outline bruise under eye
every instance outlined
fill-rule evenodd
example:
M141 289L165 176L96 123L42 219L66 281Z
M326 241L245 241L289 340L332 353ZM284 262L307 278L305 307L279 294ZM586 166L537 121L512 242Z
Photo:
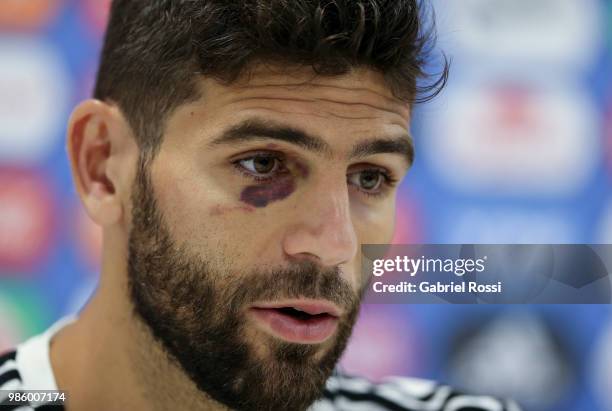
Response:
M271 181L246 187L241 193L240 200L245 203L258 208L267 206L269 203L285 199L295 191L295 182L293 176L284 176L284 177Z

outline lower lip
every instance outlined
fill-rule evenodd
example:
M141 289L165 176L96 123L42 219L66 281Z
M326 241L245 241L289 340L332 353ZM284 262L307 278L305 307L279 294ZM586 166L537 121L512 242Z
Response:
M289 342L309 344L321 343L331 336L336 330L338 322L338 318L329 315L302 320L281 313L275 309L253 308L249 311L261 325L262 324L267 331L280 338Z

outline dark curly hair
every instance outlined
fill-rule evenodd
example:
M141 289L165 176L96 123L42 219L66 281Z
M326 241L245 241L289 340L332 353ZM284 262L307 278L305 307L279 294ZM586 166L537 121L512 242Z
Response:
M98 99L116 102L134 130L140 148L154 151L160 144L165 119L177 106L199 98L195 80L200 76L209 76L228 84L235 80L257 61L312 67L319 75L343 75L353 67L362 66L381 72L394 95L410 103L422 102L434 97L445 85L448 75L448 63L445 57L442 72L426 84L418 84L419 80L429 78L423 67L432 49L435 36L433 14L424 12L423 4L417 0L113 0L94 95Z

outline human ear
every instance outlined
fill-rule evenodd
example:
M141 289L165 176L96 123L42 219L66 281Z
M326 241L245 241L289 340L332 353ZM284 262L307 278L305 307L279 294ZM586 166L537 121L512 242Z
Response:
M121 194L121 189L127 183L121 171L122 165L118 159L123 158L127 145L124 139L130 139L125 120L117 108L105 102L91 99L80 103L74 110L70 118L67 133L67 150L73 177L79 196L88 214L98 225L105 226L115 224L121 220L125 207Z

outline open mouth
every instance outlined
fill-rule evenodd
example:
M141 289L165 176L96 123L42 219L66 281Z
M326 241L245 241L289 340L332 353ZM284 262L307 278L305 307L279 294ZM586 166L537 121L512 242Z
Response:
M250 308L250 313L255 319L259 326L269 333L278 338L291 342L308 344L321 343L331 336L336 330L339 319L336 314L337 310L333 309L328 309L323 306L315 304L298 304L284 305L276 304L271 305L255 306Z
M326 317L331 315L327 313L311 314L306 313L308 312L301 311L292 307L282 307L275 310L282 314L290 316L298 320L307 321L314 320Z

